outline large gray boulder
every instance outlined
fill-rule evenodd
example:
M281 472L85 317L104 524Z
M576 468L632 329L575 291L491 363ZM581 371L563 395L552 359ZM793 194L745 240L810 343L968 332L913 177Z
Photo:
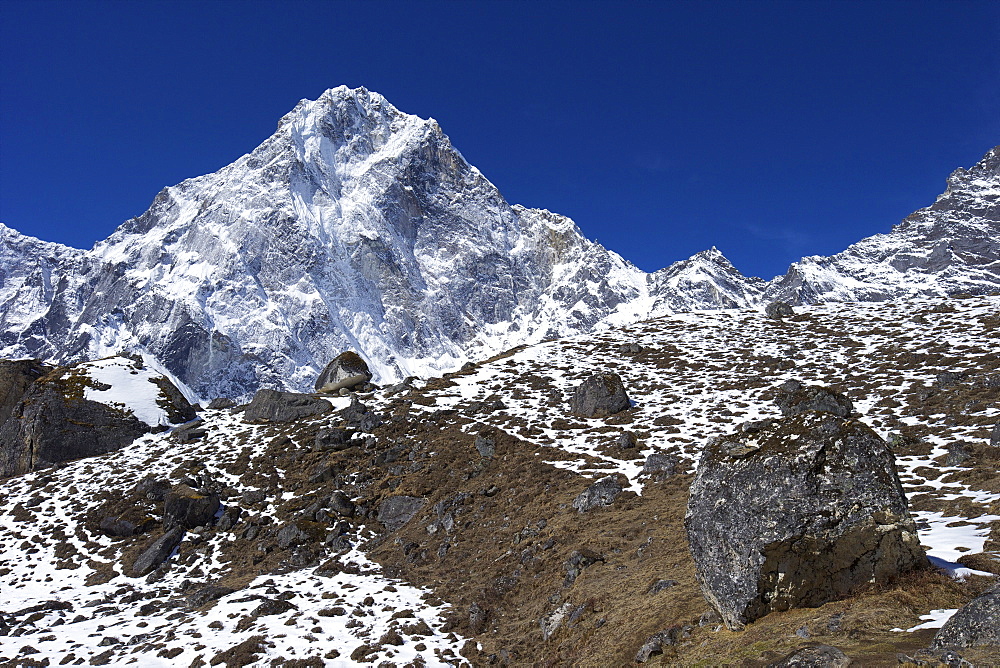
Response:
M784 417L795 415L811 410L821 411L847 418L853 411L853 404L847 397L828 388L812 385L807 385L795 380L788 380L778 387L776 392L775 401Z
M685 525L702 592L732 631L772 611L817 605L845 596L861 585L882 581L927 564L895 470L893 453L881 438L862 423L823 412L810 411L765 424L761 429L716 439L704 448L690 492Z
M351 351L347 351L340 354L327 365L317 378L314 389L318 392L334 393L343 388L352 388L370 381L373 376L366 363L358 354Z
M570 408L572 413L581 417L592 418L606 417L622 411L630 407L630 401L619 374L608 372L602 372L590 376L574 389L570 401Z
M329 401L309 395L265 389L257 392L244 411L244 421L251 424L270 423L285 423L307 417L323 414L332 411L332 406Z
M11 408L10 417L0 427L0 477L16 475L70 460L104 454L120 449L146 433L165 428L167 423L183 422L196 416L195 411L168 379L144 367L141 362L125 358L109 359L53 369L30 384L19 401ZM101 368L118 367L113 375L124 383L122 388L97 380ZM146 405L137 409L115 400L126 396ZM149 412L160 415L163 422L149 421ZM111 397L102 401L91 399L95 394ZM146 376L150 382L133 380Z
M932 648L956 647L1000 646L1000 585L995 585L955 613L936 634L932 642Z

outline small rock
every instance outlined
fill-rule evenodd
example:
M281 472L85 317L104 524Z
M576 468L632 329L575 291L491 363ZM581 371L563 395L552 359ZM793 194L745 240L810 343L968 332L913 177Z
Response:
M188 608L197 608L209 602L214 601L236 591L229 587L214 585L208 585L187 596L186 603Z
M303 418L323 414L332 410L332 406L328 400L302 394L265 389L258 391L244 412L244 421L252 424L275 423L287 423Z
M990 441L990 445L994 447L1000 447L1000 421L994 427L991 433Z
M826 645L817 645L800 648L777 662L769 664L768 668L845 668L851 664L851 659L838 648Z
M135 577L140 577L150 573L161 564L167 560L175 548L179 545L185 534L184 528L180 526L175 526L151 544L135 561L132 566L132 572Z
M494 456L496 451L495 434L494 430L484 430L475 438L475 447L480 456L486 458L490 458Z
M959 441L948 443L945 447L947 454L944 465L949 467L956 466L960 466L970 459L972 455L972 453L967 443Z
M637 653L634 659L635 663L645 663L651 658L656 655L662 654L664 648L675 644L680 627L674 627L657 633L648 638Z
M648 456L643 464L642 474L661 474L665 476L673 475L678 461L675 456L663 453L653 453Z
M476 603L471 603L469 610L469 628L472 633L476 634L480 633L485 629L487 618L487 611Z
M573 610L574 608L573 604L566 602L555 610L544 616L540 619L540 627L542 632L543 640L546 641L553 636Z
M569 586L574 583L582 571L591 565L598 562L603 562L604 558L599 554L589 549L581 549L583 550L573 551L563 566L567 573L563 586Z
M655 594L680 584L676 580L662 579L655 582L649 589L649 593Z
M351 446L351 432L345 429L332 427L327 427L319 430L314 441L314 449L317 451L330 450L337 451L346 449Z
M214 524L216 514L221 506L218 494L214 493L203 494L182 483L166 494L164 501L164 524L165 528L180 526L186 529L193 529L199 526L209 526Z
M586 489L574 499L572 506L582 513L599 507L612 505L615 500L623 491L622 483L617 475L611 475L601 479Z
M331 495L329 503L330 507L339 515L345 517L354 517L356 510L356 506L345 492L338 490Z
M618 444L621 449L634 449L637 445L637 437L633 432L627 431L623 431L619 437Z
M207 408L211 410L221 410L234 407L236 406L236 402L229 398L221 398L215 398L210 401Z

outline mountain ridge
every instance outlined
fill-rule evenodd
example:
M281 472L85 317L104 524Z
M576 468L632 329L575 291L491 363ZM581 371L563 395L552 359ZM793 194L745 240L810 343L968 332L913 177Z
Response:
M88 252L34 239L0 227L0 319L0 357L36 357L61 363L129 350L149 355L201 397L247 396L260 387L304 388L328 360L345 348L363 354L382 383L413 375L434 375L520 344L617 326L672 312L716 308L758 308L775 298L801 304L827 299L871 300L962 291L982 292L1000 288L997 238L981 232L998 229L996 148L972 169L953 172L947 192L907 227L871 237L830 258L805 258L771 282L744 276L714 247L649 275L584 235L570 219L548 211L509 204L495 186L457 151L436 121L402 113L376 92L342 86L300 103L279 121L276 133L226 167L161 190L147 212L126 222ZM943 238L961 251L934 250Z

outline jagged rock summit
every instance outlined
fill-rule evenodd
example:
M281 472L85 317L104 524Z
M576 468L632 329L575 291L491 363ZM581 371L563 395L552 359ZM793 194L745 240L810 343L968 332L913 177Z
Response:
M756 306L780 298L794 304L819 299L881 299L903 294L939 294L956 288L978 292L998 286L996 150L979 165L952 178L948 193L895 232L863 247L878 249L897 272L861 291L842 287L857 285L853 274L871 270L866 260L836 260L836 273L805 270L823 263L812 257L775 283L744 277L714 247L650 275L585 237L571 220L552 212L509 204L493 184L455 149L436 121L402 113L378 93L341 86L298 104L259 147L218 171L162 190L145 213L129 221L88 252L40 241L0 225L0 358L32 357L56 363L101 357L126 349L151 356L200 397L250 397L260 387L306 392L333 350L355 349L367 363L377 383L391 383L411 375L433 375L518 345L619 325L675 311ZM919 290L908 288L913 270L924 280ZM954 226L966 241L950 242ZM941 242L957 250L933 251Z

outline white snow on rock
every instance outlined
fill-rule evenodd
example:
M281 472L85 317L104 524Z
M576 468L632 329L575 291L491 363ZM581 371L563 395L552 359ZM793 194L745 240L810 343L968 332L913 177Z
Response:
M89 384L85 389L84 398L96 402L131 413L139 420L152 427L166 426L171 424L166 410L159 403L165 400L160 387L154 381L164 379L163 375L135 360L125 357L112 357L78 365L75 369L98 384L98 389Z
M999 156L996 148L976 166L952 175L947 193L888 234L873 236L830 258L807 257L771 282L741 275L715 247L649 274L584 236L572 220L553 212L510 204L481 172L469 164L434 120L403 113L375 92L341 86L298 104L261 145L221 170L163 189L145 214L129 221L88 252L48 244L0 226L0 357L33 357L58 362L106 356L124 349L152 356L200 398L247 397L262 386L305 392L328 361L347 348L361 353L381 384L413 375L437 375L518 345L601 330L681 311L759 307L775 298L803 304L823 300L871 300L996 290L1000 285Z

